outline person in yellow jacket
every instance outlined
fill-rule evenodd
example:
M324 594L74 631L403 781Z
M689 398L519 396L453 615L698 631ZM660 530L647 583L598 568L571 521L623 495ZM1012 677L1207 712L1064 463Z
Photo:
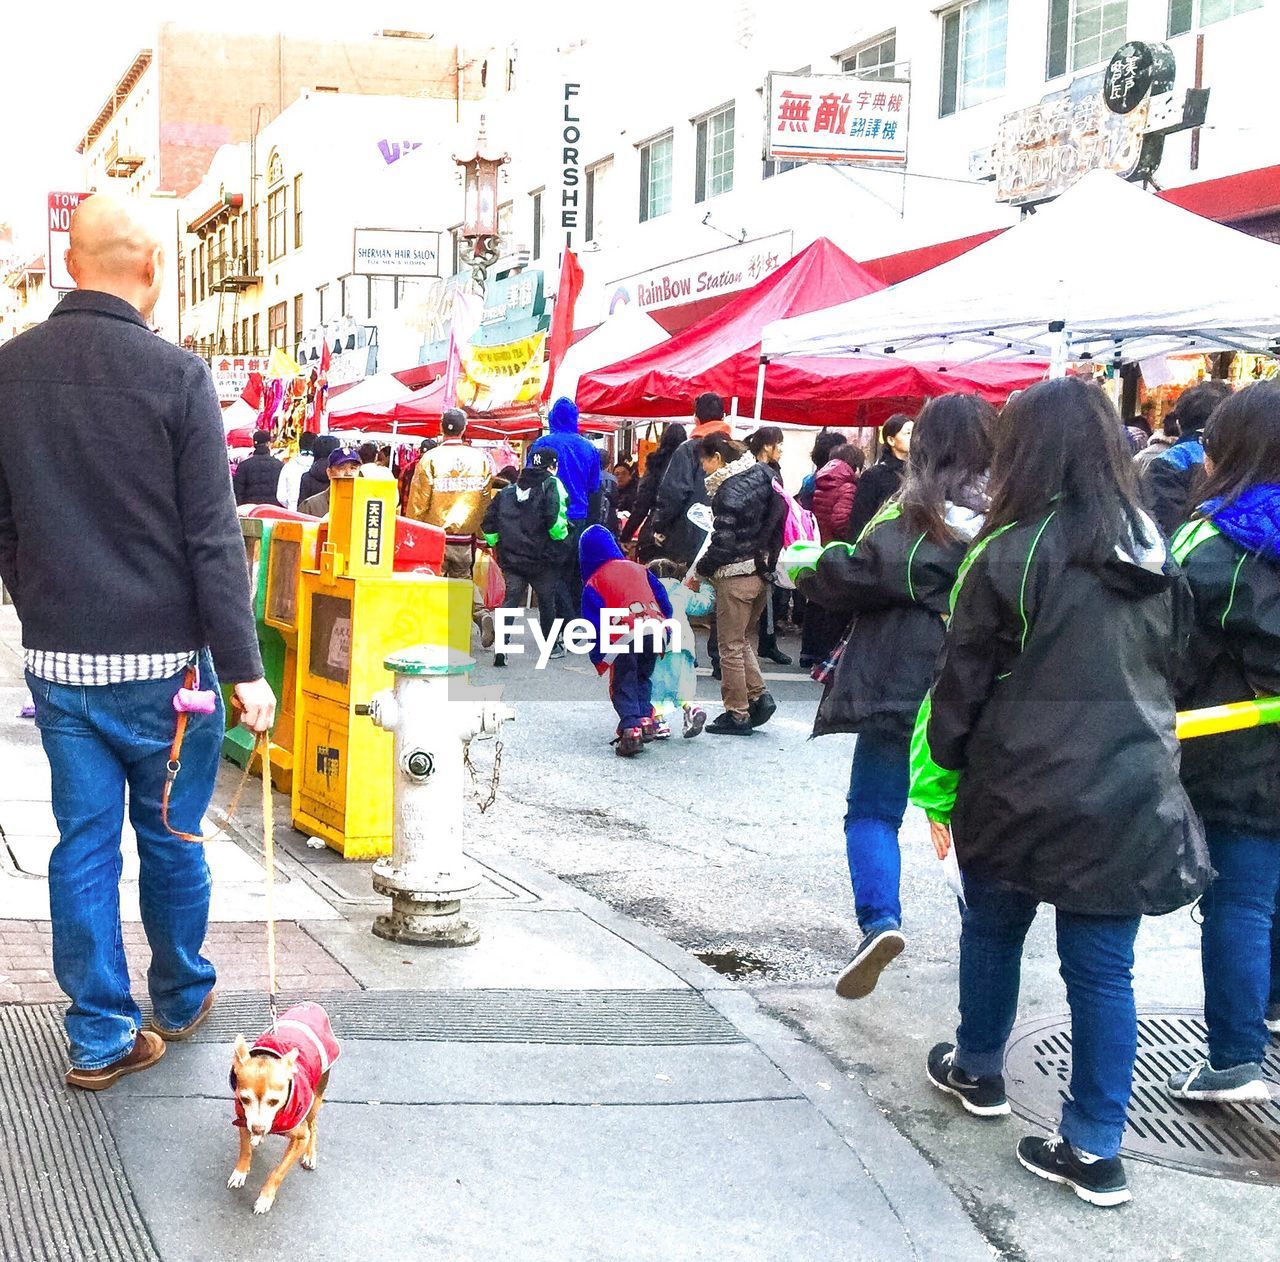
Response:
M475 537L479 531L492 496L493 467L487 455L465 442L466 416L459 408L445 410L441 422L442 442L422 456L414 472L406 505L406 515L443 529L446 534L444 577L472 579ZM488 647L493 643L492 613L481 609L479 592L473 588L473 617L481 629L483 646Z

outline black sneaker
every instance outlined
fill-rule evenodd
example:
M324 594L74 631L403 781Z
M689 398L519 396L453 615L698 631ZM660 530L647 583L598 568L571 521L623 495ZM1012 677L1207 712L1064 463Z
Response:
M754 731L752 724L748 718L741 718L726 710L704 728L707 733L719 735L750 736Z
M494 667L507 667L507 658L505 653L494 653L493 664Z
M930 1082L938 1089L957 1098L968 1112L981 1117L1007 1116L1011 1110L1005 1094L1003 1076L972 1077L954 1065L955 1047L948 1043L939 1043L928 1054L926 1070Z
M758 653L758 658L783 666L790 666L793 662L793 658L775 646Z
M1267 1082L1263 1075L1261 1063L1248 1063L1221 1070L1214 1069L1208 1059L1197 1062L1188 1069L1177 1072L1167 1080L1166 1088L1171 1095L1178 1098L1209 1103L1268 1103L1271 1097Z
M754 728L760 727L767 723L777 710L776 702L769 692L767 690L750 703L748 708L750 725Z
M718 662L713 663L711 671L711 678L718 681L722 679L720 663Z
M1280 1002L1274 1002L1267 1005L1265 1013L1265 1023L1268 1030L1273 1034L1280 1035Z
M1072 1187L1078 1197L1095 1206L1112 1207L1131 1201L1123 1165L1119 1157L1083 1162L1069 1143L1057 1134L1047 1139L1036 1136L1025 1137L1017 1144L1016 1155L1021 1165L1030 1172L1048 1181Z
M905 938L899 929L886 927L866 935L850 963L837 979L835 989L838 996L848 999L859 999L868 995L874 990L880 975L886 965L901 953L905 945Z

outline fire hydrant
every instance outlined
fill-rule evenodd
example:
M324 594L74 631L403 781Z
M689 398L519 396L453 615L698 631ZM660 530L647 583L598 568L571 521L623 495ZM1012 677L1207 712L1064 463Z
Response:
M461 900L480 886L480 872L462 853L465 793L464 758L467 742L482 735L497 736L503 722L516 718L513 709L496 700L466 697L465 676L475 664L471 658L444 649L423 646L404 650L386 659L385 666L396 675L393 689L375 694L366 711L376 726L393 733L395 769L393 854L374 863L373 889L392 898L391 913L377 917L372 931L378 936L407 944L453 946L473 944L480 936L477 927L463 916Z

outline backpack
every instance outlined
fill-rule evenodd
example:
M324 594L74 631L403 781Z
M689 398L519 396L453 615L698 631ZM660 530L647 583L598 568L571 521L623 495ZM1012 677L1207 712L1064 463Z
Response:
M780 547L788 547L797 542L818 542L820 537L816 516L808 509L801 506L798 501L787 493L779 480L774 478L773 485L774 492L784 505L781 527L782 532Z

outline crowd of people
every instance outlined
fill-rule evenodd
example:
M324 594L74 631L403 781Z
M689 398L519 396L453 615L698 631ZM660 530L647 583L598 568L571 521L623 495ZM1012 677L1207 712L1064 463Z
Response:
M560 398L523 468L501 471L466 443L463 414L446 414L441 443L421 458L409 487L405 511L447 530L447 574L469 577L477 542L492 549L506 580L506 607L521 608L533 591L544 638L578 613L597 631L590 658L610 679L617 754L630 758L669 735L677 713L683 734L751 735L777 711L760 660L789 664L777 630L801 625L800 662L823 685L813 734L856 733L843 830L861 944L835 984L840 997L865 998L905 946L899 836L908 802L927 813L937 857L956 864L961 895L957 1031L928 1054L927 1078L978 1118L1009 1113L1001 1066L1017 1010L1022 944L1040 903L1055 907L1059 959L1072 1017L1072 1084L1056 1136L1021 1140L1016 1156L1030 1170L1101 1206L1130 1198L1119 1155L1138 1039L1131 969L1140 919L1200 902L1208 1056L1166 1084L1180 1098L1225 1104L1269 1099L1261 1064L1269 1031L1280 1029L1280 729L1264 727L1178 744L1174 711L1280 694L1280 383L1264 382L1237 392L1212 379L1186 390L1154 435L1145 412L1125 425L1100 387L1067 377L1019 393L999 412L974 396L946 395L882 425L874 459L840 432L820 431L794 501L782 486L783 429L765 424L737 442L716 394L696 399L691 424L669 424L639 472L625 460L608 469L603 453L580 434L576 407ZM688 638L623 654L605 651L604 610L673 621ZM327 510L327 483L307 498L320 460L328 478L381 475L378 452L325 451L319 438L297 495L304 512ZM261 436L234 476L237 499L292 487ZM710 722L697 703L692 619L703 619L724 709ZM794 573L780 567L785 520L797 507L811 512L820 555Z

